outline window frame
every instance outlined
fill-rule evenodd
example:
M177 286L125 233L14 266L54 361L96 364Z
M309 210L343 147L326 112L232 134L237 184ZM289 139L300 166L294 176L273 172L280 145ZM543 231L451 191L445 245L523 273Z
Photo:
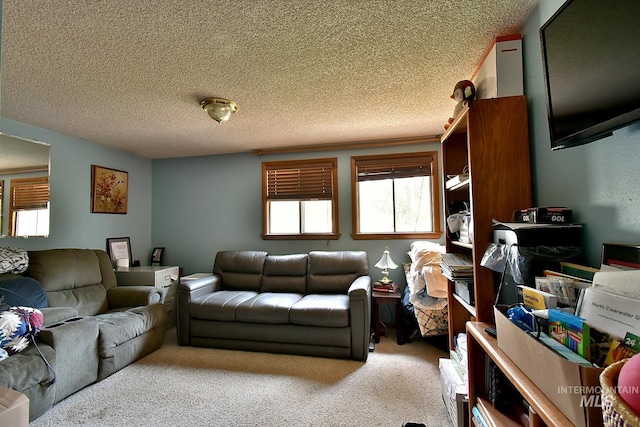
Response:
M27 236L17 236L17 220L18 212L22 211L43 210L49 210L50 189L49 184L49 177L22 178L18 179L10 179L9 227L9 237L29 237Z
M405 239L438 239L442 237L441 218L440 177L439 179L439 159L437 151L427 151L423 152L416 152L361 156L351 156L351 163L352 208L352 239L357 240ZM389 232L367 233L360 232L359 219L358 168L365 162L370 165L374 165L383 169L395 160L402 162L416 158L431 158L430 167L431 184L433 215L433 231L424 233Z
M265 162L262 163L262 232L261 236L263 240L336 240L340 238L339 227L338 188L337 158L328 158L297 160ZM331 200L332 226L332 231L328 233L306 233L282 234L273 234L269 232L269 201L274 200L269 194L269 187L270 183L268 175L270 171L284 170L305 169L316 167L326 167L327 165L331 168L330 172L331 180L331 192L330 197L322 198L301 196L300 198L295 199L295 191L290 192L287 200L296 200L300 202L308 200ZM300 222L304 221L301 215Z

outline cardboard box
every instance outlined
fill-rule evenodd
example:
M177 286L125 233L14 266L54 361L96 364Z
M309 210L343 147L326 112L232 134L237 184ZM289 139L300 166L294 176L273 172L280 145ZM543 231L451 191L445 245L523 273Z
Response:
M454 362L450 359L440 358L439 363L441 382L442 397L454 427L469 427L469 422L468 403L467 390L463 380L458 374L454 366Z
M496 323L498 346L520 369L558 408L576 427L585 427L602 426L602 417L599 376L603 369L599 368L580 366L562 357L512 323L499 309L494 309Z

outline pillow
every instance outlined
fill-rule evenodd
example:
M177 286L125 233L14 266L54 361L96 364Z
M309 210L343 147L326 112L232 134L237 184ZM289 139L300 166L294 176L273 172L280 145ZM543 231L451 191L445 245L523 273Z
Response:
M28 267L29 262L28 253L25 249L8 247L0 247L0 273L23 273Z
M12 306L25 306L39 308L48 308L48 302L46 293L39 281L28 277L17 277L4 281L0 281L0 302Z
M410 246L410 250L408 254L412 260L411 271L410 273L414 276L421 274L423 268L427 265L440 265L441 253L445 252L445 247L439 243L428 241L413 241Z
M0 348L4 349L10 356L19 353L27 348L31 342L31 340L39 331L42 326L43 320L43 315L41 311L35 308L14 306L7 310L0 312Z

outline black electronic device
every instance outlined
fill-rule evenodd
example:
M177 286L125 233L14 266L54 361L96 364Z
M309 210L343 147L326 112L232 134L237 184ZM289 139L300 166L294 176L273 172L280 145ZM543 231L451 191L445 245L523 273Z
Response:
M537 224L515 223L495 223L493 232L494 244L505 246L508 260L502 271L497 272L496 282L498 286L496 303L510 305L518 302L517 291L517 285L524 285L535 287L535 277L542 275L544 270L558 270L562 261L578 263L582 261L582 224Z
M497 332L496 328L491 327L487 327L484 329L486 333L494 337L497 337Z
M569 0L541 27L540 31L551 143L552 150L571 147L594 141L611 135L613 131L640 119L640 88L637 71L640 67L640 50L637 45L640 35L638 20L640 13L640 2L636 0Z

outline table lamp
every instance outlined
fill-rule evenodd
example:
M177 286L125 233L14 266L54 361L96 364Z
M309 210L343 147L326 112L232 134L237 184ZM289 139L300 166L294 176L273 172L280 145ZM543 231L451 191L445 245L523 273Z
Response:
M386 247L383 253L382 257L374 266L382 270L382 278L379 282L383 284L388 284L393 281L388 277L389 274L388 269L394 269L399 266L392 260L388 247Z

